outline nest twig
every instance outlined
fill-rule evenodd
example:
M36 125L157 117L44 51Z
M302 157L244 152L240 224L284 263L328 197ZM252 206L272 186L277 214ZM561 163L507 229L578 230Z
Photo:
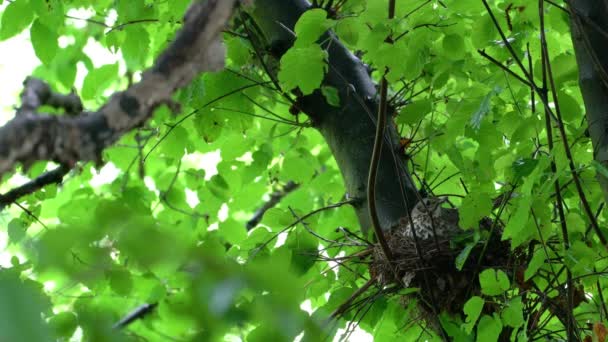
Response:
M480 288L477 275L482 270L489 267L505 270L511 276L519 258L514 258L510 250L509 241L500 241L500 235L496 233L488 237L488 247L483 249L483 243L479 243L473 247L461 270L457 269L455 265L456 258L462 250L447 238L438 238L438 243L433 239L419 241L422 258L421 260L416 251L416 245L413 239L404 235L401 231L397 230L386 235L388 244L393 254L392 264L386 259L377 247L374 253L374 259L370 265L370 272L384 285L394 284L402 287L419 288L419 294L426 303L435 303L437 307L430 311L438 312L459 313L470 296L479 294Z

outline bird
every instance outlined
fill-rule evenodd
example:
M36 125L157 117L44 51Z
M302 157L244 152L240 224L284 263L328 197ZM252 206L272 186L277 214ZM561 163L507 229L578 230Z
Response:
M422 199L415 205L410 214L411 220L406 220L406 225L403 231L404 236L413 239L412 227L415 232L417 239L426 240L434 239L435 235L439 239L449 238L463 231L458 226L459 219L458 210L453 208L445 208L441 206L448 199L437 197L427 197Z
M445 208L441 206L448 199L437 197L427 197L422 199L415 205L410 214L409 218L402 218L397 229L401 235L410 241L414 241L414 230L418 242L425 242L429 243L434 240L436 244L441 240L451 240L451 238L462 232L458 225L459 219L458 210L453 208ZM418 273L407 269L401 277L401 282L404 287L409 287L413 280ZM442 278L438 278L438 287L443 287L439 282Z

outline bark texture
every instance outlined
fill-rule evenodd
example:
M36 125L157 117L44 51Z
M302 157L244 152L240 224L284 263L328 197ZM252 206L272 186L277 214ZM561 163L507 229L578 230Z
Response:
M341 107L337 108L328 104L321 92L317 91L298 100L299 108L310 117L327 142L342 173L349 196L360 200L355 207L362 228L365 232L371 225L366 196L367 182L374 139L378 104L377 89L364 64L344 46L332 32L326 32L319 40L329 56L329 69L322 84L338 89ZM376 187L378 212L382 228L386 230L401 218L406 216L417 201L416 189L406 168L405 158L397 153L399 137L391 120L388 120L379 167ZM254 9L251 14L257 25L261 30L268 45L265 49L278 60L294 42L293 29L298 19L310 6L306 0L256 0Z
M606 46L608 42L608 1L589 0L570 1L570 19L572 38L579 70L579 83L585 105L589 134L593 144L595 160L608 169L608 50ZM598 178L604 194L604 199L608 202L608 177L598 172Z

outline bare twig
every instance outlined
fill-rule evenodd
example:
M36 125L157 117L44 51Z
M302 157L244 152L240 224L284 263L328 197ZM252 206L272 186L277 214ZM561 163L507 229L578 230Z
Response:
M254 257L264 248L281 234L292 228L301 222L314 215L321 212L329 209L338 208L344 205L356 203L356 200L349 200L329 205L312 211L300 217L286 227L281 230L272 237L259 246L251 253L250 258Z

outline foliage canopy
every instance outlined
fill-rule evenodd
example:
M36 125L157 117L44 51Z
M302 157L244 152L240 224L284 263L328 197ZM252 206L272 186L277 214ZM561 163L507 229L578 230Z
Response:
M402 138L401 157L406 158L417 188L426 194L445 195L460 211L460 225L471 234L455 262L461 268L473 247L486 243L477 223L487 216L501 223L503 239L510 240L512 251L525 250L526 260L517 269L483 268L476 276L481 292L470 296L458 314L437 314L444 333L457 341L530 340L547 336L564 339L571 333L605 342L607 251L592 226L597 221L600 232L607 234L603 192L595 177L608 171L594 160L593 147L588 135L567 9L548 0L543 6L525 0L495 1L486 9L482 0L439 0L398 2L394 19L387 19L388 0L329 1L305 12L290 32L295 42L278 54L262 44L249 7L238 7L222 36L226 47L225 70L201 74L172 97L180 106L177 115L172 104L158 107L151 119L102 152L104 166L80 162L58 182L1 205L5 263L0 270L0 341L102 341L313 340L347 338L356 324L379 340L441 339L418 315L416 289L382 288L370 283L369 259L360 256L374 238L369 227L362 227L345 189L343 174L314 119L318 113L299 113L298 100L318 93L331 107L342 108L345 93L323 82L332 67L324 33L330 30L369 67L369 77L378 83L384 75L389 85L390 122ZM180 30L189 1L117 0L16 0L3 3L0 37L3 41L28 30L33 50L41 63L30 73L61 93L77 92L87 110L102 107L113 93L139 81ZM21 173L32 180L58 167L52 162L40 161L4 175L2 187L5 193L19 185ZM119 58L118 62L105 64L85 46L100 46ZM257 210L273 200L260 222L246 228ZM577 176L594 216L590 218L573 178ZM121 321L134 307L146 311L132 323ZM530 87L529 76L550 95L544 99ZM64 116L55 107L43 106L41 112ZM514 56L499 34L496 23L506 35ZM341 144L360 144L361 138L355 135ZM353 301L352 295L364 286L362 294ZM538 41L542 30L547 50ZM494 205L499 194L508 199ZM345 129L358 123L343 122Z

